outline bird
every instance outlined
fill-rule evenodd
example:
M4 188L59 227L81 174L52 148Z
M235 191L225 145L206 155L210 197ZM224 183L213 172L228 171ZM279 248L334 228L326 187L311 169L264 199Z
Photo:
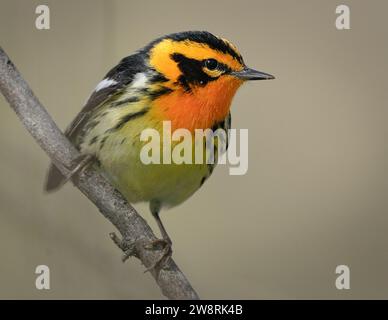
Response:
M158 239L171 249L172 242L160 218L161 208L170 208L181 204L197 191L211 175L216 164L143 164L138 156L144 143L139 138L143 130L151 128L161 132L163 121L170 121L172 130L183 128L194 134L196 129L229 129L231 125L231 116L230 111L232 100L238 88L246 81L275 79L272 75L247 67L237 47L229 41L206 31L185 31L165 35L154 40L144 47L121 60L97 85L84 106L65 131L67 137L80 152L82 156L72 172L76 172L92 162L97 166L99 171L119 190L129 203L148 202L150 210L158 225L162 238ZM58 189L72 177L65 177L52 163L49 169L45 186L45 191L53 191Z

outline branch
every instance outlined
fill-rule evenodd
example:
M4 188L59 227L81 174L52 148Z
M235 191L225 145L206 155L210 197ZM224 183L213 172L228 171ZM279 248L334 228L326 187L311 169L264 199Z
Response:
M67 177L74 162L80 155L78 151L61 132L20 74L7 55L0 46L0 90L25 127L62 173ZM150 268L160 256L161 250L150 250L146 245L157 239L146 222L124 198L109 182L90 166L73 180L76 187L97 206L99 210L120 232L122 239L118 238L115 234L111 234L112 240L128 255L134 255L143 263L146 268ZM164 295L170 299L200 299L185 276L171 258L162 270L154 270L150 271Z

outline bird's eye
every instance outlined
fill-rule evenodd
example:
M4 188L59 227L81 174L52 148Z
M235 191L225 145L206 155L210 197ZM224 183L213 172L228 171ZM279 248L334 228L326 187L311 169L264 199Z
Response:
M213 59L206 59L204 65L205 63L205 67L209 70L213 70L217 69L218 65L218 64L217 60Z

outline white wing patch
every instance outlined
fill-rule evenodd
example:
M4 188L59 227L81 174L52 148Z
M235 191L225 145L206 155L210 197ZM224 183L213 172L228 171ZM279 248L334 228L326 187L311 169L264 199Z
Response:
M117 81L116 81L112 79L106 78L107 79L103 79L100 83L99 82L94 91L97 92L107 87L117 84Z
M131 85L131 88L142 88L146 86L147 82L148 79L146 74L144 73L137 73L134 78Z

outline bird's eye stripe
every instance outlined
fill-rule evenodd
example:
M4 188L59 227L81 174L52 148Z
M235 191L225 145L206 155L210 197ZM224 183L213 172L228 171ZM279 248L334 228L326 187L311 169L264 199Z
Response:
M223 63L219 63L218 69L223 71L226 72L230 72L231 70L231 68L227 65Z

